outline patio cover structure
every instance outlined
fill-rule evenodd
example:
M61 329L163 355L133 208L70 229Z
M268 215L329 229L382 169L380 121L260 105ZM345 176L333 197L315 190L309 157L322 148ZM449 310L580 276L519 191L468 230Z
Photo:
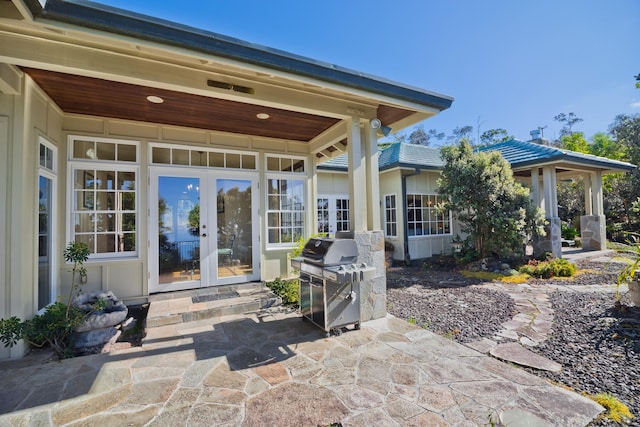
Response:
M558 216L557 181L583 177L585 197L585 213L580 219L580 230L583 250L606 250L606 219L604 213L602 178L604 174L627 172L637 168L633 164L549 146L547 141L539 139L527 142L512 140L480 148L481 151L499 151L510 164L516 178L524 181L530 186L532 198L545 213L548 224L546 228L547 235L534 242L534 252L538 254L549 252L557 257L561 257L561 222Z
M252 216L253 238L243 248L255 254L251 279L268 280L288 274L287 254L293 244L271 243L272 235L282 231L265 219L270 208L265 190L271 182L298 174L304 178L300 233L310 234L315 220L316 165L343 153L349 153L349 193L352 205L351 229L359 242L362 261L382 265L383 239L380 224L377 140L381 126L401 130L450 108L453 98L323 62L171 22L86 1L42 0L1 0L0 9L0 170L5 171L0 181L0 219L0 294L7 296L0 302L0 317L31 317L37 310L67 291L68 268L60 258L65 245L83 225L71 218L74 207L91 208L90 199L72 199L83 183L73 183L79 161L94 161L96 171L106 167L90 150L76 150L83 143L129 149L126 165L118 164L117 155L105 160L113 163L114 172L124 167L135 180L129 187L137 204L130 214L136 216L129 244L118 240L114 253L90 259L87 289L111 289L125 301L142 301L149 295L157 256L157 201L154 197L154 170L175 171L176 176L200 174L203 182L225 173L245 174L256 199ZM369 286L363 310L367 318L381 317L385 311L385 279L383 267ZM39 176L53 181L49 233L43 241L39 203ZM43 296L41 262L47 258L49 295ZM212 279L218 264L201 251L200 269L209 261ZM202 154L227 158L225 164L202 163ZM118 257L118 245L127 246L129 257ZM41 255L46 240L50 259ZM218 247L211 243L208 250L214 254ZM165 158L155 153L173 152Z

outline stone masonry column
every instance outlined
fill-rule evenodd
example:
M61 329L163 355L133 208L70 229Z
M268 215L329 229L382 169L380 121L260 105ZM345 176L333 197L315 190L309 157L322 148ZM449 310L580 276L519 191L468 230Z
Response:
M347 138L348 142L349 164L348 163L351 230L354 234L359 253L358 261L376 269L376 273L373 279L360 283L360 299L361 321L366 321L384 317L386 313L386 272L384 262L384 236L381 230L378 167L377 135L375 130L371 128L369 120L362 120L357 117L353 117L350 122Z
M554 167L546 165L543 169L543 198L545 217L548 223L545 227L546 236L537 236L533 241L534 256L539 257L549 252L554 256L558 258L562 258L561 233L561 222L558 216L557 200L556 172Z
M606 219L604 215L603 199L602 176L600 172L592 172L584 180L585 183L585 205L590 205L591 209L587 209L587 215L581 216L580 221L580 226L582 246L583 250L587 251L592 250L606 250ZM587 194L586 188L590 188L590 199L586 198Z

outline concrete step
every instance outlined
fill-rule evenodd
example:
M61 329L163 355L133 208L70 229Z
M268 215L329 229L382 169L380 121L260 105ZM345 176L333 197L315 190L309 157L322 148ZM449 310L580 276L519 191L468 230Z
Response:
M227 285L191 290L152 295L146 321L147 328L156 327L236 314L243 314L281 305L281 299L270 290L264 283L257 282Z

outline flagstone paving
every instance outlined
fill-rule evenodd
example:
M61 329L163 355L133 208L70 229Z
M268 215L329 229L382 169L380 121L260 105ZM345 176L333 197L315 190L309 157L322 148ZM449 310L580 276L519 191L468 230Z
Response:
M237 426L317 426L340 422L344 426L406 426L419 425L464 426L485 425L502 417L511 421L515 418L538 425L584 426L603 409L596 403L491 357L390 316L363 324L361 329L326 338L321 330L301 320L295 313L272 309L266 312L150 328L143 347L44 364L8 369L10 362L0 363L0 426L58 425L73 426L115 425L152 426L200 425Z
M548 298L554 290L612 292L615 288L604 286L576 287L494 283L479 285L506 292L515 300L517 312L493 338L462 345L391 316L362 324L362 328L329 338L293 312L278 307L255 313L160 326L149 329L142 347L30 366L23 361L0 362L0 426L122 426L267 426L321 426L339 422L344 426L469 426L503 423L513 426L585 426L604 409L590 400L488 355L523 365L556 371L560 366L525 350L545 340L551 331L554 313Z

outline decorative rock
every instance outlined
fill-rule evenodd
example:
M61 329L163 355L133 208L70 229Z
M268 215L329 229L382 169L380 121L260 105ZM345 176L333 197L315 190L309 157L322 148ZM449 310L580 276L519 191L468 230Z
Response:
M518 343L503 343L505 344L500 344L490 351L491 355L497 358L518 364L520 365L553 372L557 372L561 371L562 367L561 365L526 349Z

